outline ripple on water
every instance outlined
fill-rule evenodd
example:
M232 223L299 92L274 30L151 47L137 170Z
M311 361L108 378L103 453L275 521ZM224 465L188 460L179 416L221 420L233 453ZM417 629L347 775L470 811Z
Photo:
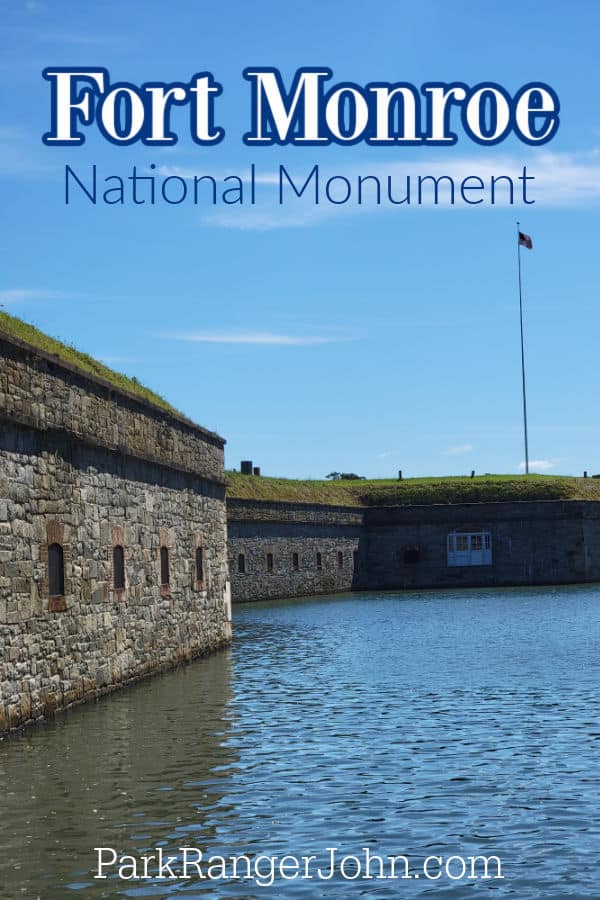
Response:
M505 881L471 884L446 882L297 882L273 886L274 896L313 897L472 897L474 892L519 898L597 897L600 767L597 689L600 661L600 588L589 586L572 588L360 595L238 607L235 611L235 648L65 715L0 744L0 777L4 786L0 832L0 896L63 900L72 892L74 897L257 897L270 892L247 883L218 885L99 882L91 879L95 846L114 846L121 854L197 845L209 854L254 853L320 854L330 845L352 854L367 846L382 854L407 853L417 865L427 854L498 854L503 860Z

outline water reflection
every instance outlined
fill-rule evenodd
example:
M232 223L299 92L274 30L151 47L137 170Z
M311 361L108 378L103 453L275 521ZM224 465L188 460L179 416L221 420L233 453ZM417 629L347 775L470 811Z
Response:
M227 810L225 795L227 778L238 758L228 736L233 726L230 652L225 652L116 694L91 707L80 707L61 716L48 726L36 727L0 745L0 775L4 795L2 800L0 879L9 897L65 898L65 885L80 887L82 896L112 896L108 888L90 882L90 871L95 862L94 846L114 847L120 853L140 853L162 844L166 848L184 843L213 842L215 835L214 809Z
M3 786L0 875L6 897L186 897L307 897L405 897L426 896L462 898L489 892L519 898L596 897L600 765L597 697L600 662L600 591L595 585L575 588L364 595L240 607L235 611L236 637L234 649L80 709L0 745L0 774ZM247 883L135 883L91 881L94 845L140 855L157 847L197 846L210 854L322 854L329 845L354 854L364 847L383 854L403 853L420 862L427 854L499 854L504 863L505 882L456 883L311 881L277 884L270 890Z

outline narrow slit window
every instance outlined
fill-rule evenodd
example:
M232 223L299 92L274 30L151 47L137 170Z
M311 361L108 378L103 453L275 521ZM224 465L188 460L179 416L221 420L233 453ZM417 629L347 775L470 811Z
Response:
M292 556L292 564L293 568L295 571L299 570L299 554L295 552Z
M49 597L63 597L65 592L64 563L64 554L63 547L57 543L52 543L48 549Z
M354 551L353 552L353 572L357 572L359 568L359 554L357 550L356 550Z
M271 553L267 553L266 557L267 571L269 572L273 572L274 565L274 561L273 554Z
M114 590L125 590L125 568L124 549L122 545L115 545L113 548L113 584Z
M203 550L201 546L196 548L195 555L195 562L196 582L203 582L204 578Z
M342 551L338 551L337 556L337 565L339 569L343 568L344 560Z
M160 564L161 582L161 586L168 586L170 582L170 572L169 549L163 545L160 549Z
M245 558L244 554L240 553L238 556L238 573L243 574L244 574L246 570L245 563Z
M322 569L322 555L319 551L316 554L316 565L317 569Z

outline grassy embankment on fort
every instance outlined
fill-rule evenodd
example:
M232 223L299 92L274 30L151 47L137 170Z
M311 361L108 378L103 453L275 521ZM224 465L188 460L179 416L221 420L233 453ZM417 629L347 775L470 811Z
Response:
M327 505L362 506L413 504L425 505L434 504L545 500L600 500L600 479L541 475L486 475L471 477L408 478L401 481L384 479L370 480L298 480L245 475L233 472L226 472L227 494L230 498L310 503Z
M57 359L80 369L87 374L103 379L116 388L131 393L168 411L180 415L164 398L144 386L134 378L130 378L111 369L87 354L81 352L73 347L47 335L33 326L0 310L0 334L4 333L11 337L16 338Z

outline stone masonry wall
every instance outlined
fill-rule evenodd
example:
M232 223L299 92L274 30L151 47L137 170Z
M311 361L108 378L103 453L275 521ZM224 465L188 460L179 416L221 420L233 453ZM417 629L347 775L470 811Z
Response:
M367 586L363 538L364 510L343 507L327 507L304 504L241 501L229 499L227 504L228 520L228 547L233 599L238 602L346 591ZM244 572L240 571L240 553L243 557ZM272 559L272 571L269 570L269 555ZM294 554L297 554L297 569L294 564Z
M446 587L454 585L520 585L582 582L600 580L600 504L592 502L562 501L490 503L371 509L367 515L367 550L370 586L377 588ZM492 544L492 565L448 567L445 541L451 531L490 531ZM405 550L418 549L418 562L406 561Z
M45 369L46 359L0 340L0 732L115 689L146 674L160 671L230 643L231 629L223 475L223 441L215 435L116 392L111 393L66 368ZM64 555L64 588L61 596L49 595L49 546L59 544ZM125 585L118 585L114 569L115 545L124 549ZM168 557L168 582L161 564L161 546Z
M46 432L54 431L65 433L77 439L180 470L189 471L223 483L223 439L180 416L163 410L140 397L118 389L102 379L92 377L59 360L0 333L0 412L10 420Z

